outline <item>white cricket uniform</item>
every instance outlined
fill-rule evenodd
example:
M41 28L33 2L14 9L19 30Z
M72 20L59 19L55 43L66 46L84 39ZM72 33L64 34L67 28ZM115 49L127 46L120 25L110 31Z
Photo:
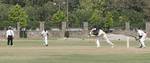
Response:
M48 45L48 39L47 41L48 37L48 31L44 31L43 29L42 34L41 32L45 45Z
M140 41L140 45L143 47L146 47L144 42L146 38L147 34L143 31L141 30L137 30L139 36L143 36L138 40Z
M108 38L106 34L103 30L99 29L99 32L97 36L96 37L96 40L97 48L100 47L100 43L99 38L102 34L103 36L103 37L106 41L108 43L113 47L111 48L115 47L112 45L114 45ZM95 36L95 35L92 34L93 30L96 30L96 28L93 28L90 32L91 37L92 36Z

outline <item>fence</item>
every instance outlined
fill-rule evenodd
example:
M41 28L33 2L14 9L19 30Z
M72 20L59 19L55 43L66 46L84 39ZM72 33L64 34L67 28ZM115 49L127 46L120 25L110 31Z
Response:
M68 31L69 33L69 37L72 38L82 38L83 39L88 37L88 33L89 31L88 27L89 27L87 22L85 22L83 23L83 27L77 28L66 28L67 26L66 27L66 22L63 22L62 24L62 28L61 29L59 28L51 28L51 30L48 30L49 34L49 39L51 39L64 38L65 32ZM27 37L27 39L41 39L41 35L42 29L38 29L40 30L30 30L26 31ZM125 30L115 30L117 29L113 30L117 33L119 33L123 31L126 33L131 33L132 31L132 33L136 31L134 31L130 30L130 23L124 23L126 24L125 29ZM149 34L150 30L150 22L146 22L145 25L146 23L145 29L146 27L145 31L147 32L148 36L150 36L150 32ZM6 30L1 30L0 33L0 39L5 39L5 36ZM15 31L15 39L21 38L18 36L20 36L18 31ZM126 32L124 31L126 30Z

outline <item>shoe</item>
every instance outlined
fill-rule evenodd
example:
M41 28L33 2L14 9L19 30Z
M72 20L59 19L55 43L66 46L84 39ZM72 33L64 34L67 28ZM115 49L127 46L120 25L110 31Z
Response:
M111 48L114 48L114 46L111 46Z
M139 48L143 48L142 44Z
M9 45L12 47L14 47L14 45Z
M49 44L45 45L47 48L48 45Z
M141 47L144 48L146 48L146 46Z

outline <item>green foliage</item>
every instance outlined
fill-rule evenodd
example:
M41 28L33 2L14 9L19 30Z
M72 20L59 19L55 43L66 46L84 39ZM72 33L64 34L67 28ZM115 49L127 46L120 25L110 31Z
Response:
M66 20L66 17L63 11L57 11L52 17L52 21L54 21L54 23L61 23L61 22Z
M93 6L92 2L91 4L92 0L80 0L80 5L79 10L78 8L75 12L76 17L77 15L77 20L82 21L80 22L85 22L83 21L89 22L90 20L88 19L90 19L93 12L92 6ZM88 3L88 7L87 5Z
M101 18L99 13L98 10L96 10L92 12L92 16L90 17L89 22L94 25L99 25L99 23L102 18Z
M108 0L80 0L80 7L81 8L77 9L77 11L76 15L78 16L78 20L82 21L86 21L89 22L90 27L97 25L98 26L105 27L108 26L106 27L110 26L109 27L113 24L109 22L113 22L112 21L108 21L110 17L108 15L108 19L106 15L107 13L107 9L106 11L107 7ZM106 23L105 21L106 19Z
M68 6L69 12L69 26L73 26L78 27L84 22L89 22L89 26L91 27L95 25L101 26L103 28L122 27L124 27L124 23L127 21L130 22L131 26L131 28L140 27L145 27L145 26L144 22L147 20L146 16L148 15L149 11L149 9L147 9L143 8L149 6L144 4L148 2L145 0L68 0L69 2L69 8ZM0 0L0 20L2 24L0 24L0 27L5 27L9 25L14 25L15 22L19 22L23 24L23 26L28 26L28 28L34 28L34 29L39 26L38 22L41 21L50 22L45 24L47 25L45 26L50 27L54 25L52 23L58 24L59 23L66 20L66 4L61 4L64 2L66 2L66 0ZM8 12L10 7L12 7L17 4L17 5L21 6L21 11L20 12L18 7L16 10L17 11L10 9L11 13L9 12ZM61 11L55 11L59 9L59 5L57 4L60 4L60 10L62 10L63 13L61 13ZM1 25L3 24L7 23L5 22L8 21L13 21L13 24L12 22L6 22L9 23L6 25ZM28 21L27 25L24 24ZM27 17L23 16L24 13L26 16ZM57 3L55 6L54 3Z
M21 6L22 7L26 6L25 5L25 1L27 0L2 0L0 1L4 4L15 5L17 4Z
M42 5L32 4L34 3L30 4L32 2L30 1L34 2L31 0L32 1L29 0L28 0L29 4L28 2L27 5L25 8L26 11L29 16L30 23L29 21L28 25L28 29L29 28L33 27L31 28L34 29L38 27L39 27L39 23L38 25L39 21L44 21L47 23L45 24L46 28L48 28L52 27L51 23L48 23L47 24L48 20L50 22L51 22L51 21L53 14L57 12L57 10L56 12L57 6L54 5L54 2L49 1L44 3L44 1Z
M131 29L135 28L139 28L139 27L143 29L145 29L146 18L145 17L144 13L139 12L135 11L132 11L132 15L131 13L129 20L130 18Z
M106 15L105 27L108 28L112 27L113 23L113 16L111 12L108 12Z
M7 20L7 17L9 9L10 6L6 4L0 4L0 20Z
M131 28L143 27L144 29L145 25L144 22L146 21L145 18L145 16L143 12L139 12L135 10L131 9L125 9L120 12L119 20L121 21L125 21L123 22L127 21L130 22Z
M69 27L80 27L82 22L82 21L79 20L75 13L73 13L69 15L69 20L68 24L69 22Z
M12 21L16 23L19 22L22 28L23 27L27 26L28 15L26 13L19 5L16 5L14 6L10 9L8 17L10 21Z
M51 0L26 0L25 4L26 2L26 5L31 6L40 6L38 7L43 6L43 4L45 4Z

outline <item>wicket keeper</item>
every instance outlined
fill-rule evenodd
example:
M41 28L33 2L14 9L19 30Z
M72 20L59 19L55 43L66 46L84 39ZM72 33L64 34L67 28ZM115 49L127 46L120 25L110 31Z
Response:
M139 49L140 48L145 48L146 46L144 41L145 41L147 35L142 29L138 28L137 31L139 39L140 45Z

